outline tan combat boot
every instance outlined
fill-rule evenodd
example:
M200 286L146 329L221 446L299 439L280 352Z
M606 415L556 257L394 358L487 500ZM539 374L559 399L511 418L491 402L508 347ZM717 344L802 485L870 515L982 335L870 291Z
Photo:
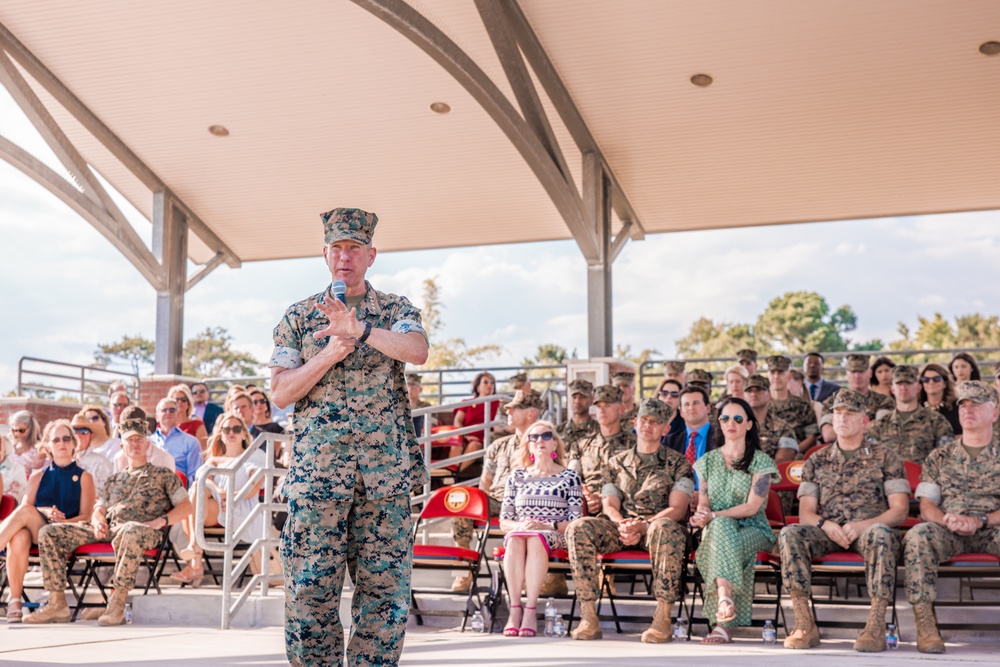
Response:
M603 635L601 629L594 601L583 601L580 603L581 611L581 619L575 630L572 631L571 637L576 640L588 640L601 639Z
M918 651L923 653L940 654L945 652L945 645L939 633L931 602L922 602L913 604L913 608L916 621Z
M670 612L672 608L672 603L658 600L651 626L641 634L641 641L644 643L666 643L672 641L672 630L670 622L671 619Z
M50 592L47 604L37 611L23 618L23 623L34 624L57 623L68 623L71 619L71 612L66 600L64 592Z
M547 574L540 592L540 597L560 596L564 596L568 594L568 588L565 575L560 573L550 573Z
M809 596L803 591L792 591L791 595L796 625L795 630L785 638L784 643L785 648L794 649L803 649L812 648L820 645L820 637L810 609Z
M125 612L124 610L129 590L116 588L112 594L105 612L98 619L99 626L113 626L125 624Z
M854 650L860 652L881 652L886 650L885 627L885 617L888 600L875 597L872 601L866 625L854 644Z

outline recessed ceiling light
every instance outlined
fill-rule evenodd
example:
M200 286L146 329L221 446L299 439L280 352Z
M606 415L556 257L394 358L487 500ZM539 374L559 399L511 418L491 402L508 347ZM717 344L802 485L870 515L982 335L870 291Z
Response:
M434 112L440 114L446 114L451 111L451 107L447 103L441 102L435 102L430 105L430 109Z
M695 86L704 88L710 86L713 82L713 78L709 75L701 73L690 76L690 82Z
M978 50L984 55L991 56L1000 55L1000 42L996 41L987 41L980 45Z
M211 125L207 130L213 135L219 137L224 137L230 134L229 130L225 127L221 125Z

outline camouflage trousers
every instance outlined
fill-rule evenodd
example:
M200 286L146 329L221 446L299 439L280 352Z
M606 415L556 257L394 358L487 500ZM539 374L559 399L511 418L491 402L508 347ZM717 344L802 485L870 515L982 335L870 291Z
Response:
M280 554L285 576L285 636L287 657L293 666L343 665L345 653L345 639L339 611L345 572L350 570L355 586L352 602L352 633L346 648L347 665L397 665L401 653L409 610L412 545L409 494L403 494L375 500L368 499L360 472L356 478L354 498L350 501L326 502L290 500L287 520L282 533Z
M934 602L936 598L936 586L939 564L948 560L957 554L973 552L983 552L1000 556L1000 526L978 531L974 535L965 537L953 533L939 524L927 522L918 525L908 531L903 542L903 565L905 571L907 596L909 603Z
M650 553L653 576L653 595L659 601L671 603L677 599L682 565L687 541L685 530L670 518L660 518L651 522L646 534L644 543L628 546L620 542L617 524L606 518L596 517L586 517L573 521L566 529L566 538L576 594L579 601L596 601L599 593L599 569L597 555L627 549L644 549Z
M787 591L801 591L811 595L811 560L835 552L844 551L843 547L833 541L817 526L795 524L782 528L778 541L782 572L782 583ZM894 599L897 561L900 545L899 533L885 524L877 523L870 526L850 546L849 550L864 557L867 588L870 596L886 599Z
M471 543L474 536L474 523L472 519L462 518L453 518L451 521L452 532L455 543L460 546L468 548ZM489 513L491 518L499 516L501 508L501 501L496 500L492 496L488 496L489 502Z
M67 563L71 554L80 546L106 541L97 539L91 525L56 523L44 526L39 530L38 539L39 556L45 589L51 592L61 592L67 588ZM111 584L116 590L130 590L134 587L137 571L141 564L144 550L158 548L163 539L163 532L138 522L131 521L111 528L110 538L115 554L115 566Z

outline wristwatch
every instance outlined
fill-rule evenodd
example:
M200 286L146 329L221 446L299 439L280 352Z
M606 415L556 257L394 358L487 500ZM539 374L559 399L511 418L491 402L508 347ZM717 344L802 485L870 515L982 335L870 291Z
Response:
M817 523L815 527L822 529L822 527L825 523L827 521L823 518L820 518Z
M988 527L989 523L989 519L987 515L983 514L978 516L978 520L982 522L982 528L984 528Z
M552 525L554 531L558 531L558 522L554 521L553 520Z

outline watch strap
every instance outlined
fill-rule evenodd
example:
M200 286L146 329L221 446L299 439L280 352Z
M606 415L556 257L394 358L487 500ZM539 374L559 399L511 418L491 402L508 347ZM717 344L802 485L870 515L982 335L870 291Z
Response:
M371 333L372 329L371 324L365 320L364 325L365 329L362 335L357 339L358 343L364 343L369 337Z

